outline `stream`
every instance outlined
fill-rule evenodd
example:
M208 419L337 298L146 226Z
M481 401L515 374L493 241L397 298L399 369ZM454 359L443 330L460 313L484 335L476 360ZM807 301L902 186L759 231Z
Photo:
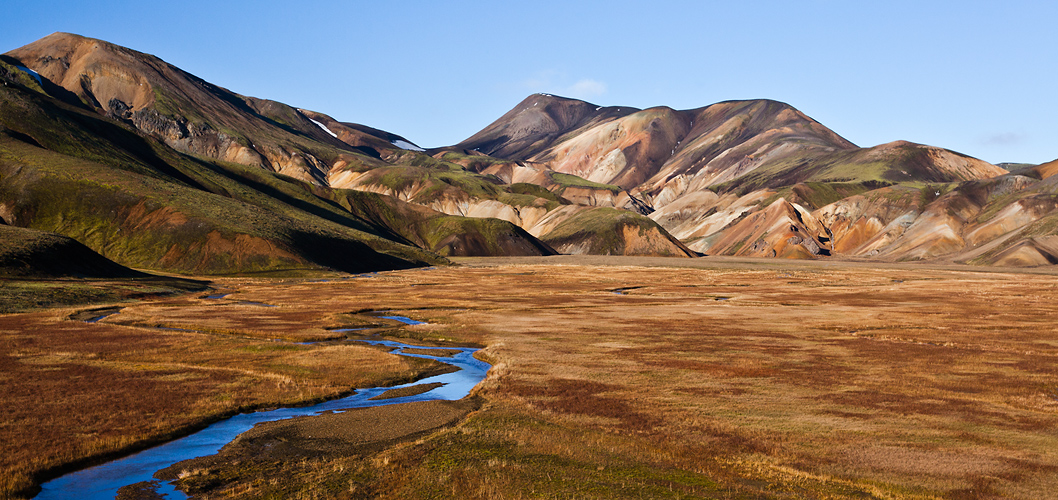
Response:
M217 422L202 430L181 438L104 464L70 473L43 484L41 492L34 498L39 500L76 498L80 500L95 499L114 499L120 487L153 480L153 475L158 471L188 459L216 454L227 443L259 423L312 415L327 412L428 400L457 400L467 396L475 385L484 379L490 365L473 357L476 348L442 348L448 351L458 351L454 356L442 357L401 352L405 349L429 348L390 341L364 341L357 341L394 348L394 353L406 356L432 359L461 369L455 372L429 377L416 382L397 386L359 389L352 395L310 406L286 408L242 414ZM420 394L372 401L371 399L389 390L431 383L445 384ZM163 483L155 490L170 500L188 498L169 483Z

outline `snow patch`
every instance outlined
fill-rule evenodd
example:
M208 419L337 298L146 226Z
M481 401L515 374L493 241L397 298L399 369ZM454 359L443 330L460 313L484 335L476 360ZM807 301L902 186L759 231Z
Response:
M16 68L28 74L35 79L38 83L38 85L43 85L42 79L40 75L35 71L23 66L16 66Z
M333 137L337 138L338 136L321 122L309 118L309 119L323 130Z
M426 150L406 141L398 139L392 142L392 144L402 149L407 150L422 152Z

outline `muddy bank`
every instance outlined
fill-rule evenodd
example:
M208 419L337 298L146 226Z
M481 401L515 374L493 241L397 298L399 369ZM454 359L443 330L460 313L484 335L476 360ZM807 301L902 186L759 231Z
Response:
M444 385L443 383L431 383L429 384L419 384L414 386L388 390L380 395L369 399L371 400L379 400L392 399L417 395L424 393Z
M365 456L402 441L412 440L441 428L455 424L471 412L481 407L481 397L471 397L455 401L434 400L356 409L343 412L296 418L259 424L222 448L216 455L186 460L158 472L155 477L163 481L175 481L179 488L190 495L197 495L221 488L227 483L244 475L280 467L283 463L306 458L347 457ZM149 496L130 496L126 498L154 498Z

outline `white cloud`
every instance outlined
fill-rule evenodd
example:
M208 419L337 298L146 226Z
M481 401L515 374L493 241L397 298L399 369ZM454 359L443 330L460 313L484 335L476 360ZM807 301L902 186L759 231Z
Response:
M578 97L593 97L602 95L606 93L608 89L605 83L592 79L582 79L571 86L567 89L567 93L571 96Z
M1008 146L1017 145L1025 141L1028 138L1026 134L1008 132L1006 133L999 133L984 137L980 141L983 145L992 146Z

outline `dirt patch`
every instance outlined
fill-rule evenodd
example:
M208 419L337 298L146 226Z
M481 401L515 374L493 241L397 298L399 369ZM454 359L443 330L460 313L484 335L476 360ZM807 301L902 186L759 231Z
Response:
M216 455L188 460L161 471L155 476L164 480L181 479L181 487L191 494L218 487L218 478L236 478L242 469L260 469L263 463L283 463L294 459L361 456L401 441L415 438L433 430L456 423L470 412L480 408L482 401L478 398L467 398L457 401L428 401L358 409L335 413L270 422L258 425L227 445ZM208 471L208 484L198 484L203 477L202 471Z
M105 307L103 308L97 308L79 311L70 315L67 319L75 321L95 322L108 316L116 314L122 310L122 307Z
M414 386L388 390L376 397L370 398L370 400L382 400L398 398L412 396L424 393L446 384L443 383L430 383L428 384L419 384Z

